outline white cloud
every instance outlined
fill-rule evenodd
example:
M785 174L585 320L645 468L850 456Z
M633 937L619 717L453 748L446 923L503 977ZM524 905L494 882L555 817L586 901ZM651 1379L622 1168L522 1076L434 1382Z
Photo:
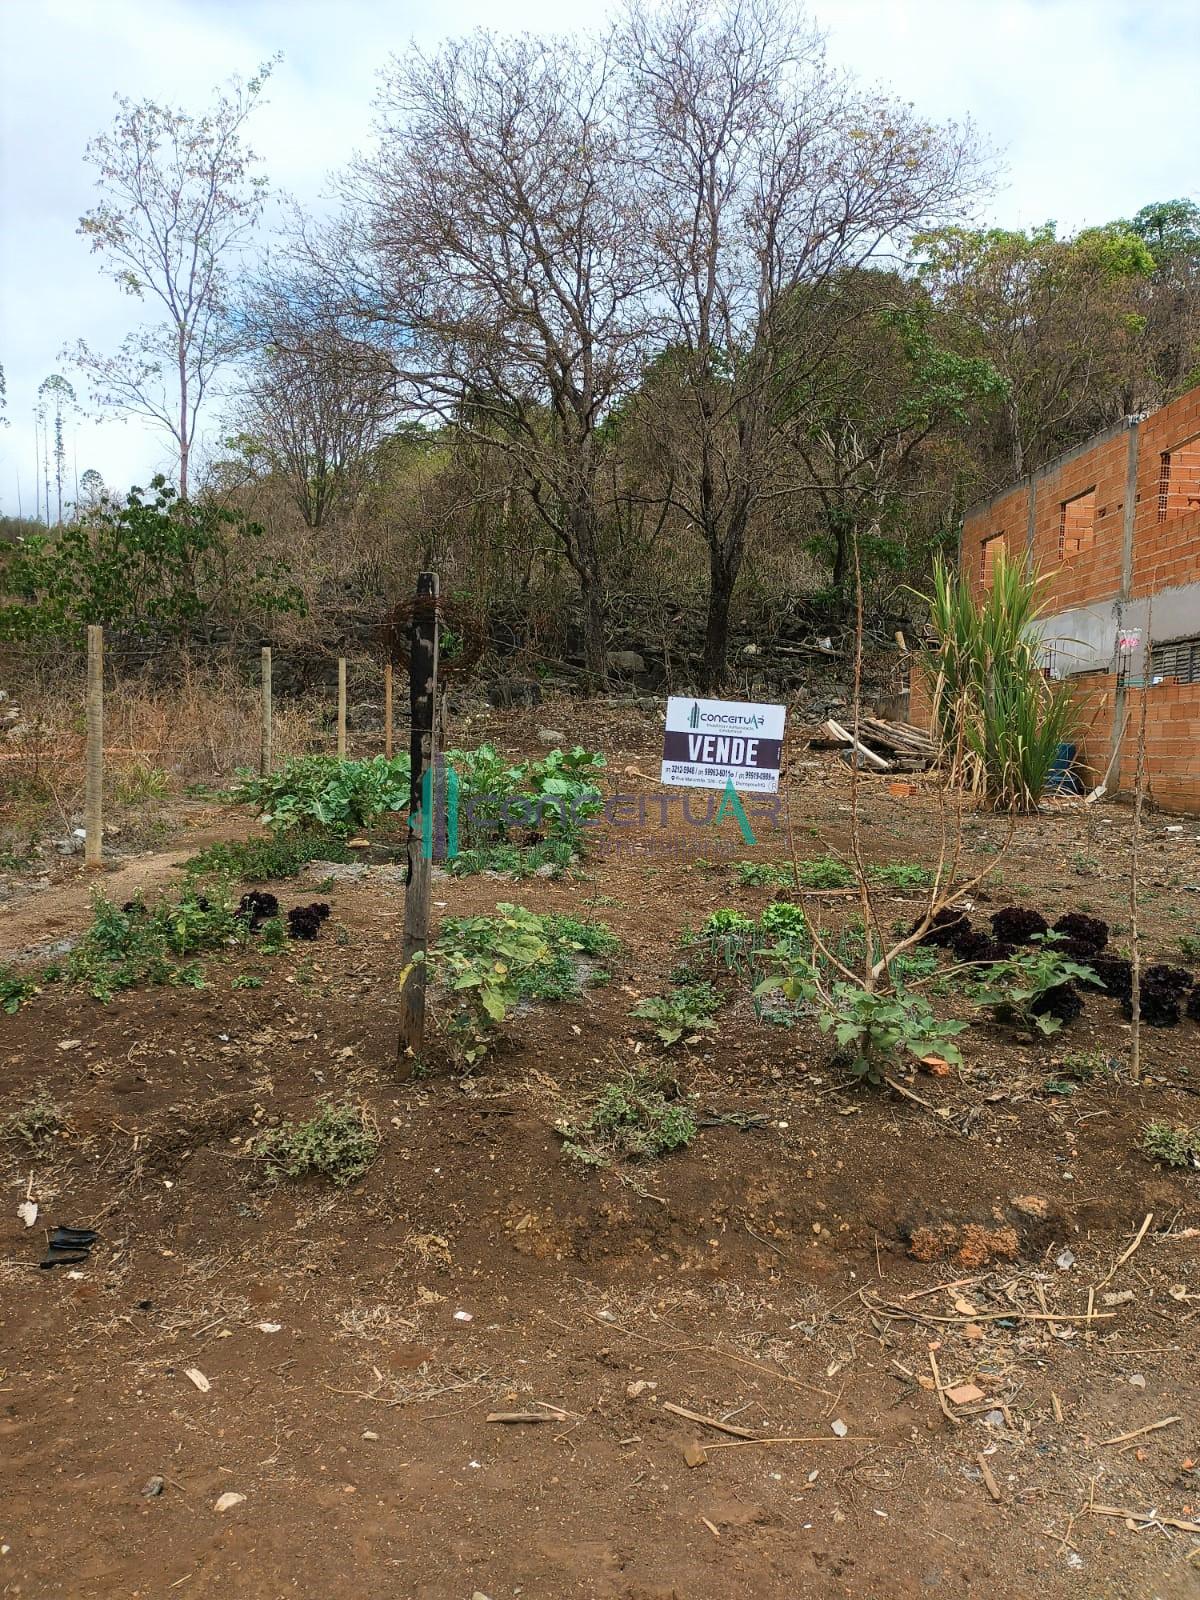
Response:
M25 510L32 509L34 467L31 416L37 384L56 367L60 347L82 336L99 348L114 348L134 320L138 307L103 278L75 226L92 199L92 174L81 160L84 144L111 120L113 92L198 106L234 71L247 75L277 49L285 55L251 133L273 182L313 207L328 193L327 176L367 139L376 71L414 35L423 45L477 25L532 29L564 26L564 9L545 0L520 5L453 0L432 12L410 0L190 0L0 0L0 357L8 376L10 429L0 431L0 509L16 511L18 473ZM1200 14L1189 0L830 0L814 7L830 38L830 56L866 81L885 84L934 118L971 118L1007 161L1007 182L988 211L997 222L1023 226L1053 217L1067 227L1127 214L1149 200L1197 193L1200 99L1196 94ZM115 487L144 478L167 461L165 449L141 424L84 421L76 429L77 468L97 467ZM607 8L602 0L586 0L569 14L573 26L599 23Z

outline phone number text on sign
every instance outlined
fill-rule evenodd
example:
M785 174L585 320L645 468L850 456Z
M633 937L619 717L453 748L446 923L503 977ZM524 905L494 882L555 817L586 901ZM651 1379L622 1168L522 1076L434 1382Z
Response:
M668 701L660 781L667 785L725 789L731 782L736 790L775 793L778 787L783 745L786 711L783 706L728 702L672 696Z

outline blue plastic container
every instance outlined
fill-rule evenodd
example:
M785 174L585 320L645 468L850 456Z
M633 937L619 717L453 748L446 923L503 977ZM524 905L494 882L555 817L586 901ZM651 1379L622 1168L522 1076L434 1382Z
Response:
M1060 743L1057 749L1056 756L1046 780L1044 792L1048 794L1064 794L1077 795L1083 793L1083 784L1074 769L1077 755L1077 745L1068 743Z

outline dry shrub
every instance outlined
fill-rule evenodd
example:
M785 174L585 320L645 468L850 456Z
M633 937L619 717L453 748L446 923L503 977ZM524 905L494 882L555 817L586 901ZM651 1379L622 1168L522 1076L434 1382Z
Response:
M156 819L159 808L193 784L222 786L238 768L257 764L260 738L259 683L246 669L227 662L198 667L185 663L174 683L156 684L141 676L121 676L105 687L105 784L106 824L124 827ZM78 671L32 671L23 683L6 679L10 706L19 708L20 718L0 730L0 852L23 857L31 843L52 834L64 834L80 823L83 805L84 739L83 663ZM331 695L317 692L301 700L276 698L273 721L273 748L276 762L304 752L333 749Z

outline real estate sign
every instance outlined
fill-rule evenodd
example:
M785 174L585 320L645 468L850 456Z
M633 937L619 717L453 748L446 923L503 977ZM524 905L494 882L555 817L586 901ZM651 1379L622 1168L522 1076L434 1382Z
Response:
M736 790L770 793L777 792L782 754L786 711L784 706L740 703L672 696L668 701L660 781L666 785L725 789L731 781Z

